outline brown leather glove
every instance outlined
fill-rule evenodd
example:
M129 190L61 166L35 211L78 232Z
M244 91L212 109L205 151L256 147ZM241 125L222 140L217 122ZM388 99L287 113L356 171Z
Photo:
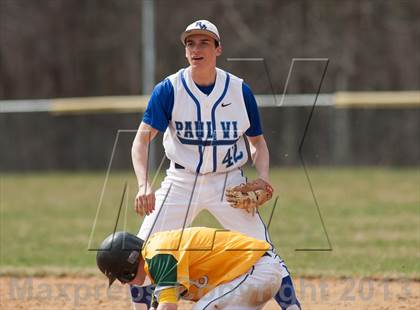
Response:
M267 182L259 178L250 182L244 183L234 187L227 189L225 193L227 202L229 203L231 207L243 209L249 213L255 214L257 208L272 198L273 190L272 186Z

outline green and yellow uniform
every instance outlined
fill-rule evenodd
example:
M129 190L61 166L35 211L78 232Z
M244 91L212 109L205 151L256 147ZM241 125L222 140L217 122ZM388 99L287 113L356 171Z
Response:
M195 227L182 230L177 230L155 233L149 238L142 251L142 256L145 260L145 271L160 290L164 289L165 294L159 294L159 302L176 302L176 292L174 288L181 288L177 291L182 294L184 298L196 301L218 285L228 282L247 272L271 246L269 243L246 236L240 233L216 229L200 227Z

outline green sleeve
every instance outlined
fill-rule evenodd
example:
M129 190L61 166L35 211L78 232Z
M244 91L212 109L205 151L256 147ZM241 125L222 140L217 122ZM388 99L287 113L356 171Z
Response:
M149 272L154 281L157 286L173 286L178 284L177 279L177 261L172 255L168 254L159 254L150 259L146 259L147 264Z

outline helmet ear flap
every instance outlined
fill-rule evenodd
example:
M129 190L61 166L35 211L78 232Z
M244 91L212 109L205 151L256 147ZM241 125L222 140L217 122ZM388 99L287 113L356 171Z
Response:
M129 282L133 280L136 276L137 274L137 270L124 270L120 276L120 278L119 276L120 281L125 282Z

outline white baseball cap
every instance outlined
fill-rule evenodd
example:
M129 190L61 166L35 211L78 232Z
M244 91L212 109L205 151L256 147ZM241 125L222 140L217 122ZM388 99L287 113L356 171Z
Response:
M188 36L195 34L202 34L207 35L213 38L218 42L220 43L220 38L219 33L217 28L214 24L207 20L198 20L189 25L186 29L181 35L181 40L184 45L185 45L185 41Z

